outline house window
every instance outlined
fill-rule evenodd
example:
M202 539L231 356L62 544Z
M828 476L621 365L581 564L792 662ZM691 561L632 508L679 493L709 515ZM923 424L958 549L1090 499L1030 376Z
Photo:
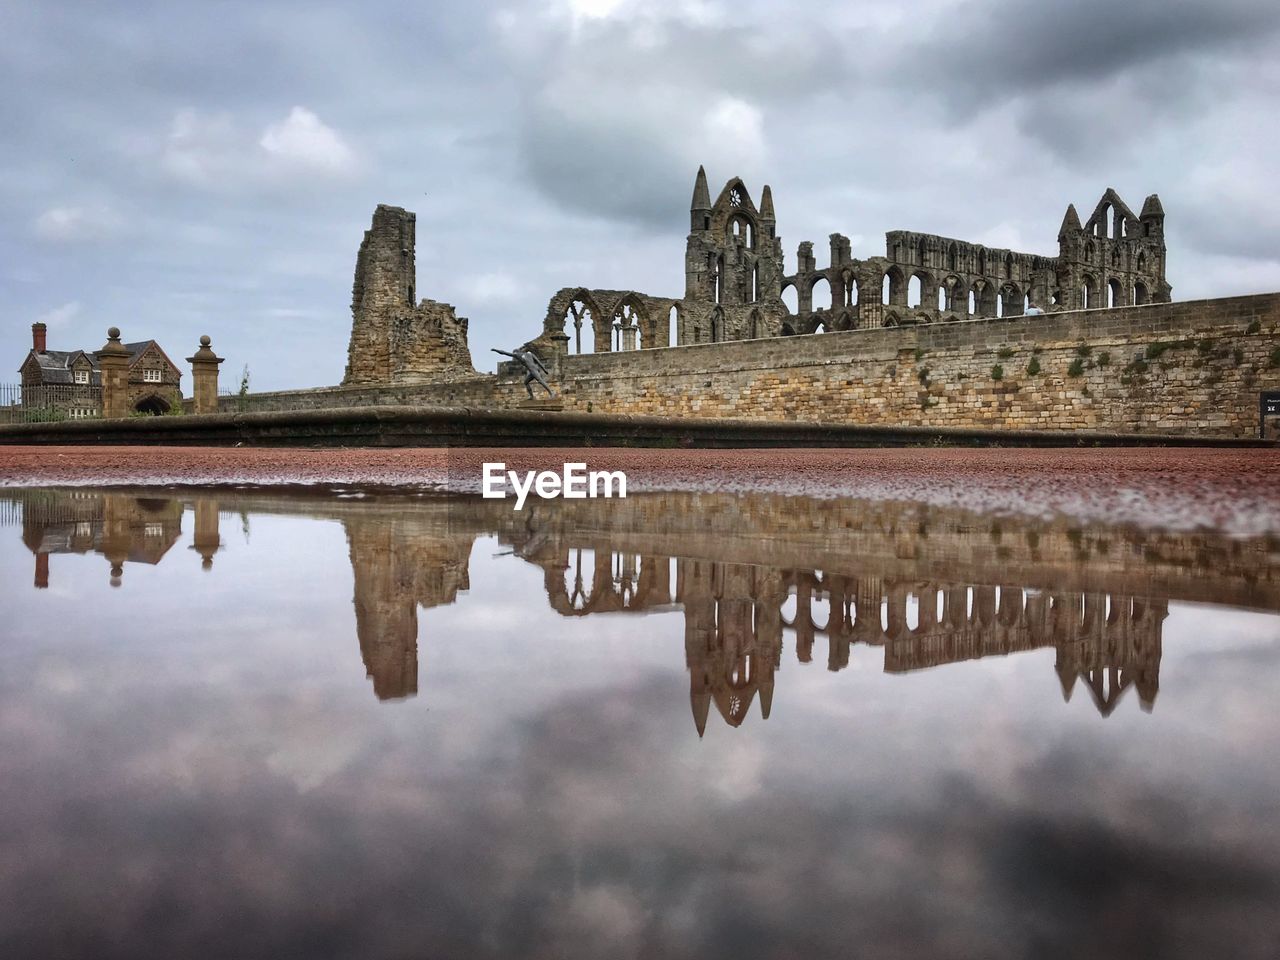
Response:
M78 384L88 384L90 379L89 371L87 370L79 369L74 371L74 382Z
M143 374L143 381L158 383L162 381L162 371L158 369L144 369Z
M90 522L76 522L74 530L74 536L78 539L86 539L92 536L92 528Z

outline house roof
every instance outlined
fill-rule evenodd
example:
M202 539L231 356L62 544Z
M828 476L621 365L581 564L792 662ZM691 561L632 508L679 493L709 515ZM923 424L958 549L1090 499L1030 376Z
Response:
M72 367L81 356L87 360L92 371L90 381L94 384L100 383L100 367L95 353L82 350L65 351L49 350L39 353L31 350L19 369L19 373L33 357L37 361L41 381L46 384L73 383ZM154 339L121 344L129 355L129 367L133 366L149 348L154 347L175 370L181 371Z
M91 382L97 383L100 377L97 358L83 350L67 351L57 351L51 350L40 353L29 351L28 358L22 363L24 368L33 357L36 361L42 382L49 384L73 384L72 367L79 358L86 358L91 369Z

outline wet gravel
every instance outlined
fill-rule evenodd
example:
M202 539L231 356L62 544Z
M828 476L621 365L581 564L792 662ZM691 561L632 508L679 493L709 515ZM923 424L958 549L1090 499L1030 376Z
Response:
M817 449L675 450L620 448L537 448L496 450L479 448L313 449L176 447L9 447L0 447L0 485L322 486L345 489L387 487L478 492L483 462L503 461L509 469L559 469L564 462L586 462L591 469L625 470L630 492L665 489L746 490L813 496L851 496L963 507L982 511L1047 517L1055 515L1174 529L1210 528L1243 535L1280 531L1280 450L1126 448L1122 449Z

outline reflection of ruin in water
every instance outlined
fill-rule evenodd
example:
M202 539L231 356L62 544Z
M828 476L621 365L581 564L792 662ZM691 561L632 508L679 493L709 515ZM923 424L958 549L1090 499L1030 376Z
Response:
M682 611L694 725L703 733L712 703L729 726L741 725L757 697L762 716L768 717L788 635L800 664L813 661L817 643L825 641L828 670L847 667L852 644L884 647L884 672L903 673L969 660L1053 647L1064 697L1081 682L1105 717L1132 686L1143 709L1150 710L1158 690L1162 629L1170 599L1224 603L1280 611L1280 587L1268 559L1275 543L1198 533L1156 533L1108 527L984 518L966 511L849 500L673 493L606 503L557 501L517 514L506 503L472 498L382 502L233 496L237 510L332 517L344 523L353 573L355 621L361 655L378 699L405 698L418 692L418 609L453 604L469 585L469 560L476 537L496 535L520 559L541 568L547 602L559 615L572 618ZM180 535L184 501L120 493L18 491L23 540L36 556L36 587L47 585L49 554L98 551L108 559L117 585L125 562L158 563ZM207 570L220 546L218 500L196 496L193 547Z

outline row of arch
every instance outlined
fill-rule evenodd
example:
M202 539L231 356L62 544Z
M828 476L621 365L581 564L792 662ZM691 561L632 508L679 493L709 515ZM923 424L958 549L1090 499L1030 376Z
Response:
M776 311L751 306L745 316L735 310L732 321L723 306L715 303L707 313L699 311L686 318L682 301L647 299L636 293L627 293L616 299L611 309L601 309L599 293L580 289L555 297L549 309L546 332L567 337L567 352L571 355L623 351L740 339L755 339L769 336L774 329L769 319ZM792 326L783 333L797 332ZM748 309L748 305L742 305L738 310Z
M1140 280L1129 283L1113 277L1100 286L1092 276L1085 275L1082 279L1079 295L1079 305L1082 309L1109 308L1132 305L1143 305L1151 302L1151 292L1146 283Z
M1095 240L1085 240L1080 243L1079 251L1080 259L1086 263L1100 262L1105 259L1109 260L1109 266L1122 270L1126 268L1126 263L1132 255L1132 251L1126 251L1120 246L1110 246L1109 251L1109 257L1105 255L1104 247ZM1144 274L1148 272L1148 264L1147 253L1146 249L1139 249L1133 260L1133 272Z
M913 244L899 238L894 240L890 248L890 259L902 265L912 259L915 266L961 273L988 275L998 265L1003 265L1004 277L1010 279L1044 267L1043 257L1006 251L1002 257L999 251L990 251L983 247L921 235Z
M1011 280L1002 284L982 278L969 282L953 274L938 282L924 271L915 271L908 277L895 265L883 274L878 297L871 302L881 305L910 309L935 310L969 316L990 317L1021 315L1031 306L1030 292ZM826 290L825 300L829 299L832 312L856 308L866 300L865 283L846 276L843 291L833 289L826 275L820 274L809 280L809 303L813 311L826 309L814 306L818 292ZM783 301L791 315L800 315L800 303L794 280L784 281L782 293Z
M1001 284L982 278L969 282L953 274L938 282L922 271L916 271L903 283L903 273L895 266L884 273L878 298L871 302L884 306L980 317L1023 316L1033 305L1029 291L1011 280ZM1152 303L1153 291L1145 279L1129 280L1112 277L1101 283L1087 273L1082 279L1076 304L1070 304L1059 288L1052 289L1047 307L1093 309ZM866 285L856 281L845 283L843 293L833 290L827 277L821 273L809 281L809 302L814 313L826 309L815 305L820 291L831 291L822 299L829 299L831 312L855 312L864 299L862 288ZM800 303L794 280L787 280L783 288L783 301L791 315L800 315ZM818 326L830 326L820 320Z
M600 352L619 352L653 347L677 345L679 308L673 303L666 311L645 303L638 293L628 293L618 299L610 310L603 309L590 291L579 289L569 293L566 305L558 312L558 331L568 337L568 353L573 354L588 354Z

